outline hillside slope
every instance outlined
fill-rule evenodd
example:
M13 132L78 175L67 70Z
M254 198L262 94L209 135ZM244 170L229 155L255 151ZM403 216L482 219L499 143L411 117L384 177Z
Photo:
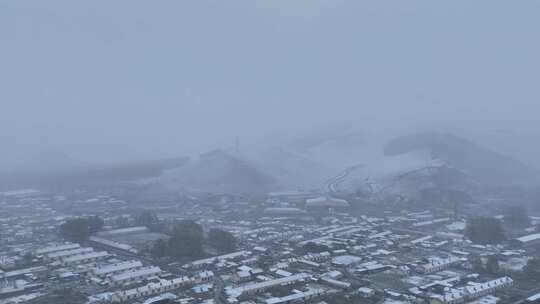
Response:
M482 183L491 184L525 184L538 180L538 172L534 169L512 158L498 153L478 145L468 140L451 134L441 133L420 133L399 137L390 141L385 147L384 152L386 156L394 156L418 150L425 150L430 152L432 158L443 161L451 166L464 172L468 175Z
M169 187L202 192L225 193L263 193L275 189L275 179L269 175L263 172L250 162L221 150L216 150L202 154L198 160L191 161L184 166L168 171L161 176L159 180Z

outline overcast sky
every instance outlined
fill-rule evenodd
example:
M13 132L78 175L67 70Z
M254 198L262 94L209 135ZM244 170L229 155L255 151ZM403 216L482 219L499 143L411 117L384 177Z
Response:
M403 130L431 127L457 128L477 134L506 130L540 141L540 1L411 1L268 0L224 1L95 1L6 1L0 1L0 134L4 164L44 150L64 151L76 158L92 161L114 161L176 156L232 145L237 135L245 146L279 142L285 138L339 125L351 125L358 129Z

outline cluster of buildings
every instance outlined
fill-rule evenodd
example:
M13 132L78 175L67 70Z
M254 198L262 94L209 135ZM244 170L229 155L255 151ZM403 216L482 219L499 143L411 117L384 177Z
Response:
M467 303L475 304L532 303L540 300L539 291L526 294L515 292L516 279L511 275L523 270L540 238L534 231L498 246L473 244L464 236L465 221L435 210L415 212L405 210L378 214L354 214L347 209L351 206L346 200L299 191L272 193L265 202L248 204L228 198L209 204L190 197L190 204L181 209L169 201L155 207L161 218L170 221L189 218L197 220L207 231L215 227L231 232L238 242L234 252L218 253L209 248L201 259L171 260L156 260L149 253L149 247L158 239L168 239L165 235L131 223L123 228L113 219L130 213L124 209L126 201L102 194L77 199L70 205L69 198L32 191L7 193L0 200L0 215L3 235L12 235L0 240L0 304L28 303L33 304L47 303L48 296L59 290L75 290L84 296L87 304L127 303L131 304L190 303L220 304L365 303L391 304L412 303L456 304ZM95 204L101 208L106 223L103 231L93 234L83 243L63 242L58 233L58 226L70 215L57 206L73 206ZM472 260L479 260L484 266L491 257L496 257L501 271L493 272L479 270ZM23 203L38 211L34 213L16 206ZM28 231L28 236L18 237L17 230Z

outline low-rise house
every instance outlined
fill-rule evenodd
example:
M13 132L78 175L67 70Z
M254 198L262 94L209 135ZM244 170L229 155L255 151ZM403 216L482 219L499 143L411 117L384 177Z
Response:
M53 245L38 249L35 252L36 255L43 255L48 254L54 252L60 251L77 249L81 247L79 244L73 243L68 243L64 244L61 244Z
M194 261L187 265L188 267L197 268L202 268L206 266L210 265L216 262L232 260L237 258L249 256L251 253L248 251L237 251L239 252L235 252L228 254L223 255Z
M312 277L305 273L301 273L292 276L261 282L244 285L228 290L227 293L231 296L235 298L245 295L253 295L264 291L270 288L281 285L295 283Z
M417 271L428 274L431 273L438 272L460 263L464 261L464 259L452 256L449 256L451 257L441 259L439 258L432 258L426 263L422 264L417 267Z
M113 264L105 265L106 266L97 267L92 270L92 274L96 276L103 277L111 274L115 274L128 270L137 269L143 266L142 262L138 261L125 261L127 262L122 262Z
M275 297L265 300L265 304L284 304L300 302L305 302L310 301L327 293L324 289L309 289L311 290L295 293L282 297Z
M193 277L193 281L198 284L207 282L211 281L214 277L214 273L211 271L204 271L199 273Z
M115 285L119 285L126 284L144 279L160 274L163 271L158 267L154 266L146 267L134 270L125 271L110 277L110 283Z
M80 248L69 250L58 251L46 254L45 259L48 260L58 260L72 256L93 252L93 248L86 247L84 248Z
M172 280L160 280L159 283L150 283L141 287L120 291L114 292L107 298L107 302L120 303L137 299L142 297L146 297L155 295L175 290L193 284L193 280L187 277L183 277L179 278L176 278Z
M64 259L63 259L62 263L65 265L71 265L87 263L97 261L103 259L104 259L110 256L108 252L103 251L101 252L92 252L68 257Z
M336 266L343 267L347 267L358 264L362 261L362 258L358 257L359 256L346 255L342 255L336 257L332 259L332 264Z
M508 277L502 277L497 279L482 283L470 282L467 286L459 288L446 288L444 294L440 294L432 295L430 301L431 304L459 304L474 300L487 295L497 290L509 287L513 285L513 280Z

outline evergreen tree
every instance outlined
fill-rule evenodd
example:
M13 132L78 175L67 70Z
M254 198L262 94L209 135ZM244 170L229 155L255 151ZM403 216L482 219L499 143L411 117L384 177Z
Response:
M481 259L479 256L475 255L476 256L472 256L469 260L470 263L472 268L472 271L476 273L484 273L485 271L482 260Z
M87 240L90 234L89 227L87 220L83 218L76 218L74 219L69 219L60 226L60 231L63 237L69 241L78 242L83 242Z
M104 224L104 220L101 217L97 216L93 216L86 218L88 226L88 229L90 233L94 233L99 231L103 229Z
M486 264L486 272L495 275L500 271L499 261L497 257L494 255L492 255L488 257Z
M211 246L215 248L219 251L223 253L224 252L232 252L236 247L236 238L230 232L219 229L210 229L208 236L208 241Z
M86 241L91 234L99 231L103 228L104 224L104 220L97 216L93 216L85 218L83 217L69 219L60 226L60 232L62 236L66 239L70 241L77 242L82 242Z
M178 223L173 229L172 235L168 242L169 255L178 258L196 258L201 257L204 253L202 245L203 245L203 231L201 226L193 221L185 220Z
M513 206L505 209L504 214L504 220L505 224L509 225L512 229L516 229L528 227L530 224L530 220L528 216L527 211L524 206Z
M159 231L161 226L160 227L160 222L158 217L156 213L154 211L148 210L144 210L135 217L135 224L139 226L145 226L151 230L154 231Z
M501 223L498 219L485 217L480 217L478 218L474 218L468 219L465 233L468 238L474 243L486 245L487 244L498 244L506 239Z
M539 282L540 280L540 257L536 257L531 259L530 259L524 269L524 274L527 278L528 279L533 281L534 282Z
M157 239L159 240L155 241L150 251L152 257L157 259L162 258L168 255L168 250L169 252L168 246L168 242L163 239Z

